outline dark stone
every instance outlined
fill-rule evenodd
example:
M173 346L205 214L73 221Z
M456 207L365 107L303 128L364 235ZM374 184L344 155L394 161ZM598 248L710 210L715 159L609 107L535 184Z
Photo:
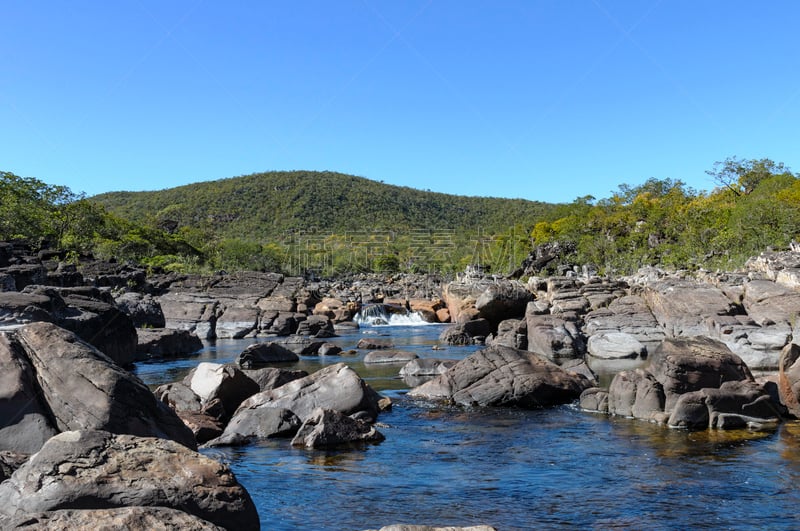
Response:
M276 363L290 363L298 361L299 358L297 354L282 344L277 342L270 342L268 343L256 343L248 346L237 358L236 362L241 368L250 369L260 367Z
M382 441L386 438L372 425L361 420L351 418L337 411L318 408L305 420L292 441L292 446L308 448L329 448L360 443L373 443Z

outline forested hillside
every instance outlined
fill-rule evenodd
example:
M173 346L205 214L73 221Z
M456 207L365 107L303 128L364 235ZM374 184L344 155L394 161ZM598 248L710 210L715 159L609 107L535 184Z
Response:
M628 273L647 265L694 269L702 267L732 270L767 248L784 249L800 236L800 178L783 165L767 159L743 160L728 158L709 171L717 187L710 191L695 191L676 179L651 179L635 186L624 184L608 198L581 197L568 204L547 204L530 201L456 196L391 186L357 177L327 172L274 172L196 184L155 192L115 192L87 199L62 186L49 185L37 179L0 171L0 240L19 238L60 248L76 258L89 252L99 257L135 261L173 271L266 270L295 274L314 273L328 275L365 271L456 272L478 262L494 273L505 274L517 269L525 257L537 249L549 248L561 251L534 274L551 274L573 265L591 265L600 273Z

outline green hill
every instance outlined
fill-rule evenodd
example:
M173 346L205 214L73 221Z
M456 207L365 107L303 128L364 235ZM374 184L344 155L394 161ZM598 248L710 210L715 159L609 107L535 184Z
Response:
M449 195L384 184L364 178L331 172L293 171L261 173L194 184L153 192L110 192L91 198L111 212L131 221L174 231L182 227L202 227L220 237L264 241L282 238L291 231L314 229L339 234L351 231L371 230L452 229L458 231L474 231L499 232L518 224L530 226L553 212L557 205L524 200Z

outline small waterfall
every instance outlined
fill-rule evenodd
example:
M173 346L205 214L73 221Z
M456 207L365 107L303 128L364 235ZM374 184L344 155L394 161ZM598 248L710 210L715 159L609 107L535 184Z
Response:
M417 326L431 324L424 320L418 312L409 312L404 308L397 306L382 304L369 304L362 307L361 311L355 315L354 320L361 326Z

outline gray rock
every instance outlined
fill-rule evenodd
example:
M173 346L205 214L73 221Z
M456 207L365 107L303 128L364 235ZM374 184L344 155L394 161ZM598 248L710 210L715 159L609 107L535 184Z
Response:
M244 445L267 439L282 437L290 437L296 434L301 425L300 419L292 412L286 409L278 408L264 407L260 408L249 408L241 410L234 416L225 428L224 432L218 437L207 442L205 446L237 446Z
M40 400L40 393L36 384L33 369L20 345L6 333L0 333L0 451L10 451L26 453L34 453L51 437L58 432L51 422L46 404Z
M772 405L769 397L762 388L753 382L745 381L728 381L716 388L706 388L681 395L670 416L668 423L670 427L682 427L692 429L704 429L708 428L731 429L749 427L758 428L775 425L779 422L780 415Z
M608 307L595 309L586 315L584 319L585 323L584 330L585 334L590 337L597 334L622 332L630 335L644 345L648 352L652 352L666 336L665 331L654 317L643 298L637 295L627 295L616 299L609 303Z
M122 507L106 509L65 509L31 514L11 521L6 528L23 531L73 531L79 529L92 529L98 531L124 530L129 531L165 531L175 529L183 531L223 531L224 528L185 512L175 509L163 507Z
M390 339L370 338L361 338L358 342L356 348L362 350L371 350L390 349L394 348L394 345Z
M486 319L495 326L505 319L520 318L525 314L526 306L535 297L520 282L512 280L499 280L490 284L486 288L476 299L475 306L479 312L479 316Z
M247 369L257 368L276 363L291 363L299 361L299 356L294 352L282 344L277 342L270 342L266 343L257 343L250 345L244 349L237 358L236 363L241 367Z
M367 419L376 419L380 410L379 403L381 396L359 377L357 373L341 362L324 368L304 378L292 381L272 390L259 393L244 401L239 408L238 414L245 409L262 407L281 408L293 411L303 422L318 407L336 410L348 415L352 415Z
M390 349L392 350L383 350L373 351L366 354L363 359L363 363L368 364L397 363L405 364L412 360L416 359L420 356L412 352Z
M403 366L398 373L402 376L435 376L443 373L456 364L457 360L448 359L426 358L417 358L410 361Z
M492 346L477 352L460 361L446 372L410 391L408 396L438 400L450 400L463 405L496 406L515 406L525 408L534 408L570 402L576 399L589 384L584 377L565 371L542 356L502 346Z
M666 333L667 337L683 337L704 336L709 334L707 318L717 316L735 315L742 312L733 301L726 296L722 290L712 285L685 280L670 279L650 284L644 290L645 298L653 314Z
M496 345L502 345L522 350L528 350L527 320L523 319L507 319L499 323L497 333L489 339L487 338L487 346Z
M583 356L585 350L585 344L581 333L574 323L553 315L542 315L529 312L526 316L528 337L528 350L551 359L569 359Z
M35 372L36 384L59 431L82 429L100 429L112 432L172 439L193 449L196 444L191 433L173 411L159 401L141 381L114 363L107 357L89 344L82 341L74 334L49 323L33 323L17 330L14 334Z
M630 371L624 371L616 374L608 390L608 412L611 414L648 420L664 421L665 394L661 385L652 374L641 369Z
M633 335L622 332L602 332L589 337L587 348L587 353L592 356L603 359L633 359L646 357L647 353L646 347L636 339Z
M217 338L224 338L239 339L247 336L256 330L258 322L258 309L252 306L233 305L225 307L221 315L217 317L215 331Z
M244 372L232 365L202 362L184 378L183 383L189 387L201 400L201 404L205 405L216 399L220 400L225 412L224 419L230 418L242 402L260 391L258 384L246 376Z
M351 418L337 411L318 408L305 420L292 441L291 446L309 448L331 448L359 443L373 443L382 441L386 438L372 425L361 420Z
M170 328L194 331L200 339L212 339L216 337L215 332L216 322L219 311L219 301L205 294L186 292L173 292L161 296L159 300L165 319L165 327Z
M740 358L734 354L721 342L704 337L665 340L652 356L649 370L661 385L665 395L665 411L670 413L680 395L705 388L716 388L726 381L754 381L748 368Z
M0 519L9 520L48 511L78 509L83 510L130 506L166 507L188 512L202 519L230 529L259 529L259 521L255 506L244 488L238 483L228 467L168 440L121 435L89 430L64 432L50 439L41 450L15 472L11 479L0 484L0 497L4 502L0 507Z
M244 370L245 375L258 384L260 392L274 389L292 381L308 376L308 372L301 370L292 370L270 367L265 368L249 370Z
M800 345L792 343L784 348L780 357L778 386L781 403L785 405L789 412L796 417L800 417L800 362Z
M299 324L296 333L299 335L311 336L320 338L327 337L333 337L336 335L334 329L333 322L325 315L312 315Z
M587 411L601 413L608 413L608 400L609 394L606 390L596 387L592 387L583 391L580 396L579 401L580 408Z
M152 295L133 292L125 292L114 300L118 309L130 317L135 327L140 328L148 327L155 328L165 328L166 322L160 303Z
M439 336L439 340L445 344L459 346L469 345L477 343L482 343L485 338L490 335L492 330L491 323L487 320L482 318L478 318L473 320L463 321L446 328Z
M187 330L180 330L161 328L146 328L137 330L137 338L136 361L149 359L179 356L195 353L203 348L203 344L196 334Z

